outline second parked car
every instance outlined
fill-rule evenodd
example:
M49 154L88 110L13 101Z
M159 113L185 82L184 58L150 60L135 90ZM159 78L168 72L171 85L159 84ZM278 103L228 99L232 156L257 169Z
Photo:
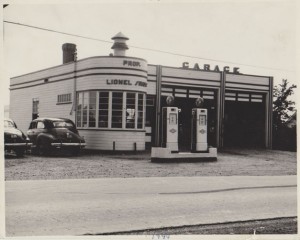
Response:
M70 119L62 118L37 118L31 122L27 134L33 144L33 148L36 148L36 151L41 155L49 154L51 150L56 149L69 149L72 153L77 154L79 153L81 149L85 147L85 141L79 134L74 123Z
M13 120L6 118L4 120L4 136L5 152L14 152L18 157L22 157L26 151L30 149L31 143L29 142L29 138L20 130L17 127L17 126Z

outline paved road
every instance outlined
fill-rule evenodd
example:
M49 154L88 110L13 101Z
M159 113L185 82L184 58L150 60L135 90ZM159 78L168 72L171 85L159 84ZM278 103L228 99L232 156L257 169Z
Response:
M6 181L6 216L7 236L66 235L80 235L175 226L215 223L246 220L296 216L296 200L297 196L296 185L296 176L235 176L231 177L176 177L154 178L118 178L62 180Z

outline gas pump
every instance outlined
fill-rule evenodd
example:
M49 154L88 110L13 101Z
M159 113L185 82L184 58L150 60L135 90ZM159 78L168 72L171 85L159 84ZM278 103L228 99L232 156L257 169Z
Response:
M195 102L196 106L197 107L192 109L192 115L191 140L191 151L194 152L204 152L208 151L207 134L207 109L201 108L203 105L204 99L199 97Z
M167 148L171 150L171 152L178 152L178 117L179 109L176 107L167 106L169 107L163 107L162 112L162 146L163 148ZM174 97L170 95L167 99L167 104L171 106L174 102Z
M203 100L201 97L196 100L196 108L192 109L192 152L178 152L178 114L181 110L176 107L169 106L167 107L163 107L162 112L162 132L161 147L152 147L151 152L151 162L161 162L184 161L195 161L210 160L214 161L217 160L217 149L212 147L208 147L207 140L207 109L202 108ZM167 100L168 105L172 105L168 103L174 101L174 97L168 97Z

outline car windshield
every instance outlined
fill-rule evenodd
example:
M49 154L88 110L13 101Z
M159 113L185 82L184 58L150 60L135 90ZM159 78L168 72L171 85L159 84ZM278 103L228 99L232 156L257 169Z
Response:
M7 128L15 128L15 126L13 122L6 120L4 120L4 127Z
M73 123L69 121L54 121L53 124L54 128L73 128L75 127Z

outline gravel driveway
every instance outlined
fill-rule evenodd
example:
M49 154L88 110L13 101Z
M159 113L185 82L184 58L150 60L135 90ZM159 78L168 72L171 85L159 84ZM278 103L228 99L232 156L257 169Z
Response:
M276 175L296 175L296 153L292 152L271 150L227 149L218 153L218 160L213 162L177 163L152 163L150 160L150 151L126 154L110 154L98 152L84 151L80 156L72 156L66 153L60 153L53 156L43 157L32 155L27 155L23 158L17 158L12 155L5 155L5 180L25 180L48 179L92 178L119 177L123 178L134 177L153 177L186 176L221 176L242 175L247 176Z

